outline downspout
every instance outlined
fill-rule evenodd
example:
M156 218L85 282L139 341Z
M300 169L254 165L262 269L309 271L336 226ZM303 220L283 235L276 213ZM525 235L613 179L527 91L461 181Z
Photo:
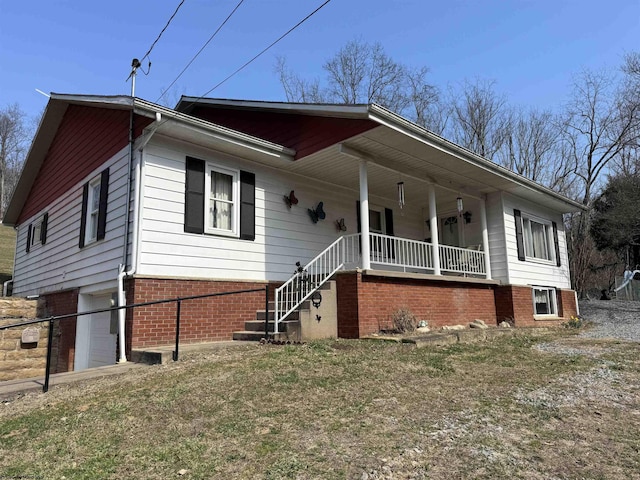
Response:
M133 163L134 151L134 113L132 108L130 118L129 141L130 150L129 155L129 165L127 177L127 184L128 186L126 198L125 229L123 253L123 259L118 269L117 284L118 306L123 308L126 304L126 295L124 287L124 278L134 274L137 266L138 230L140 205L141 172L142 154L142 150L156 130L159 126L161 121L161 114L156 112L156 120L139 149L140 156L136 162L135 169L135 176L132 235L131 266L129 270L126 270L129 239L129 228L131 192L131 171ZM119 356L118 364L127 362L126 355L125 321L126 317L126 309L122 308L118 310Z

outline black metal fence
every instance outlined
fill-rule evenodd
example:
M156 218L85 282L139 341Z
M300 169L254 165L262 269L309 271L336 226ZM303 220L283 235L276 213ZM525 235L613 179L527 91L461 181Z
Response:
M176 303L175 349L173 352L173 360L177 361L179 357L180 325L181 319L181 306L183 301L193 300L213 297L252 293L263 291L265 292L265 339L269 336L268 322L269 316L269 284L263 288L249 289L215 293L173 298L132 304L128 305L106 308L55 316L51 316L44 319L35 319L7 325L0 326L0 331L12 328L16 328L39 323L49 322L46 365L45 370L45 378L43 388L43 392L47 393L49 385L54 322L69 318L78 317L99 313L117 311L124 309L133 309L146 306L170 303Z

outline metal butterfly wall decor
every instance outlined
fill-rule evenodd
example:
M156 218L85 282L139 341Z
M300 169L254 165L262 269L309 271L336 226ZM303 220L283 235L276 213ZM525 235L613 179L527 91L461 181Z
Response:
M289 209L293 205L297 205L299 200L295 197L293 189L289 195L284 195L284 197L283 198Z
M319 220L323 220L326 218L326 214L323 209L323 201L319 202L316 208L314 209L309 208L308 211L310 217L313 222L313 223L317 223Z
M336 226L339 232L340 231L346 231L347 229L344 218L340 218L339 220L336 220Z

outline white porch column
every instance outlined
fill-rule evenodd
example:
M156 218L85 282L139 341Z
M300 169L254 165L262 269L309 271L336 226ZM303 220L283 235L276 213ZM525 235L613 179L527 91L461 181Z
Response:
M438 229L437 211L436 204L435 188L433 184L429 184L428 187L430 227L432 248L432 261L434 268L434 275L441 275L439 250Z
M488 230L487 225L486 210L485 199L481 197L480 202L480 213L481 221L482 239L484 255L486 277L488 280L492 278L491 274L490 257L489 251Z
M359 166L360 203L361 236L361 245L362 269L367 270L371 268L370 263L370 245L369 222L368 189L367 162L361 159Z

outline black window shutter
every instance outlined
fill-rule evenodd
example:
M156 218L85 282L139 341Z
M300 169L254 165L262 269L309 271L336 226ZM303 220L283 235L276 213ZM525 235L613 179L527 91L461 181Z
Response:
M394 236L393 213L392 209L385 208L385 228L386 234L390 236ZM392 258L395 258L395 248L394 241L390 239L387 239L387 250Z
M514 209L515 228L516 232L516 238L518 259L524 262L525 258L524 244L523 233L523 229L521 211L517 209Z
M240 238L246 240L255 240L255 174L241 170L240 175Z
M27 233L26 246L26 253L29 253L31 244L32 226L32 224L29 224Z
M184 231L190 233L197 233L202 234L204 231L204 199L205 177L205 161L187 156L186 161L185 201L185 212Z
M556 264L558 267L561 266L561 261L559 244L558 237L558 230L556 222L552 222L553 236L554 244L555 248Z
M357 232L360 233L361 233L361 216L360 205L360 201L356 201L356 205L357 223Z
M392 236L394 236L393 213L392 209L386 208L385 209L385 226L386 234Z
M109 179L109 170L107 167L101 174L101 180L100 193L98 217L98 222L96 240L102 240L105 238L106 228L108 195Z
M48 213L45 213L43 217L41 225L40 240L42 245L46 244L47 235L48 221Z
M81 220L79 236L79 247L82 248L85 246L86 222L87 218L87 214L88 194L89 185L87 182L83 187L82 207L81 214Z

